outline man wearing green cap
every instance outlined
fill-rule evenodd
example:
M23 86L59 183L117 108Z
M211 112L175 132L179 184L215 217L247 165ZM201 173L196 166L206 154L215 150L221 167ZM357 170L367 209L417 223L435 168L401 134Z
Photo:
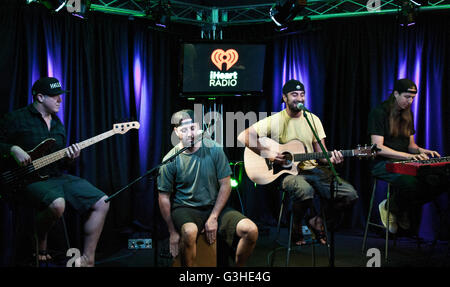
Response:
M415 143L414 136L415 132L413 115L411 109L412 104L417 94L417 87L415 83L408 79L400 79L395 82L393 91L389 98L370 112L368 122L368 133L371 139L372 144L376 144L382 150L377 153L377 158L371 162L371 172L374 177L390 183L396 190L391 194L389 218L386 206L386 200L382 201L379 206L380 215L383 225L386 227L389 219L389 232L396 233L399 226L406 230L410 228L410 215L417 212L418 208L442 190L439 188L429 190L420 188L420 183L417 178L413 176L391 173L387 171L385 165L392 160L425 160L431 157L440 157L438 152L422 148Z
M38 256L40 261L46 261L52 259L47 250L47 234L54 222L63 215L66 201L70 203L79 213L88 213L88 218L84 226L85 237L83 255L75 261L75 266L94 266L96 248L109 207L109 203L105 203L106 195L87 181L78 177L62 173L69 163L81 155L79 145L75 144L68 147L67 158L50 165L39 170L39 175L49 175L48 179L28 184L23 191L16 192L15 196L21 198L24 202L36 207L38 211L36 220L37 226L39 252ZM26 151L31 150L43 141L49 138L56 139L49 153L65 148L66 142L66 132L62 123L56 114L60 108L62 100L61 95L68 92L61 89L61 85L56 78L45 77L36 81L32 86L33 103L25 107L9 113L4 116L0 122L0 153L3 160L13 159L18 166L27 166L33 161Z
M305 86L297 80L288 80L282 88L282 99L286 106L284 110L257 122L244 131L238 136L238 140L257 154L262 155L269 152L262 144L250 144L258 142L258 137L269 137L281 144L287 143L292 140L298 140L302 142L308 152L322 152L321 148L314 136L305 118L302 109L298 107L305 104ZM299 166L301 172L297 175L280 176L279 182L284 190L288 191L293 202L294 221L293 226L293 240L298 245L304 245L301 222L309 209L306 224L315 235L319 242L326 244L326 236L322 219L316 210L313 203L314 191L318 192L323 198L330 198L330 184L332 177L331 171L326 166L321 166L314 160L303 161ZM342 183L337 189L335 210L342 210L353 204L359 196L351 184L341 179ZM307 113L323 145L326 149L325 140L326 136L320 119L312 113ZM343 162L343 156L340 151L334 150L331 157L331 163L336 164ZM279 153L268 160L282 165L285 164L285 157ZM327 165L326 158L319 160Z

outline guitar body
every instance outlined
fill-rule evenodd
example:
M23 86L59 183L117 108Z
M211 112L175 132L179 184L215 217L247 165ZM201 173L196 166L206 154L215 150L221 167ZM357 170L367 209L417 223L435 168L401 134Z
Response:
M251 180L257 184L264 185L270 183L275 180L280 176L287 173L289 174L296 175L299 173L299 169L298 164L301 162L295 162L294 159L293 153L306 153L305 145L301 141L293 140L285 144L280 144L270 138L264 137L259 139L259 143L264 146L269 148L271 150L266 154L260 156L248 148L245 148L244 155L244 162L246 173ZM282 166L271 162L268 158L273 157L277 154L275 153L282 153L288 161L288 164Z
M48 178L48 175L41 175L38 170L42 168L67 157L68 148L64 148L58 151L48 154L51 147L55 144L56 140L50 137L39 144L31 150L27 152L30 156L32 160L31 164L24 167L19 167L12 157L9 157L10 160L5 162L1 161L0 176L0 193L5 193L7 194L19 189L24 186L39 180L44 180ZM124 134L133 129L140 129L140 123L135 121L133 122L114 123L112 130L111 130L78 143L80 150L85 148L110 137L116 134Z
M43 141L34 148L31 150L26 152L30 155L30 156L32 160L38 159L39 158L47 154L52 146L55 144L56 140L52 138L49 138Z
M40 172L35 172L33 167L31 164L24 167L19 167L18 165L12 157L5 163L7 164L2 165L1 177L1 182L2 192L6 193L11 193L18 189L20 189L29 184L40 180L44 180L48 178L48 175L42 175L38 173ZM31 158L32 161L42 157L48 153L51 147L55 144L56 140L52 138L50 138L43 141L31 150L27 152ZM21 177L22 174L29 174L25 177Z

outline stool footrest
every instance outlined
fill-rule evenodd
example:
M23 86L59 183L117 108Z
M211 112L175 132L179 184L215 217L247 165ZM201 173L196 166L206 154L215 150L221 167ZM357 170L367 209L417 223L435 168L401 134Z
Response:
M374 226L382 228L386 229L384 228L387 228L383 225L372 223L369 222L368 224Z

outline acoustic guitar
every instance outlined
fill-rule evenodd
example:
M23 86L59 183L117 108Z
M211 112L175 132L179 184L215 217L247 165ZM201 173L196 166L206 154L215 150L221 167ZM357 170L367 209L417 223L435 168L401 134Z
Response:
M314 160L326 158L326 154L322 152L307 153L305 146L300 140L293 140L285 144L280 144L270 138L264 137L257 139L262 146L268 148L265 154L259 155L246 146L244 153L244 164L247 175L254 183L262 185L269 184L283 174L290 174L297 175L302 168L298 166L303 162L309 160ZM376 145L369 146L371 147L365 146L363 147L359 146L355 149L349 150L340 150L344 157L350 157L367 158L375 156L377 149ZM269 158L273 158L278 153L284 154L285 160L285 164L283 165L270 161ZM327 155L331 157L331 152L329 151Z

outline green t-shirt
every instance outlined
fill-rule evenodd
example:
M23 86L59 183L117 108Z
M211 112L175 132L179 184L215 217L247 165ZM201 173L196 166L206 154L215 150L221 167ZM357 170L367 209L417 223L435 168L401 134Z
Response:
M306 119L304 116L297 118L290 117L285 109L273 115L265 118L253 125L259 137L269 137L281 144L285 144L294 139L302 142L307 152L314 152L313 144L316 140ZM321 121L317 116L308 112L308 116L320 139L322 139L326 137ZM300 168L305 169L310 169L314 168L319 164L314 160L301 162Z
M215 141L208 139L204 139L200 148L194 153L190 154L182 153L173 160L160 168L158 179L158 189L162 192L175 192L173 200L173 207L182 206L192 206L194 207L214 205L219 191L219 180L231 175L232 173L228 160L221 146ZM177 152L182 148L178 144L162 159L165 160Z
M368 124L368 133L369 137L373 135L383 136L384 138L383 144L388 147L397 151L409 153L408 149L410 138L409 136L403 136L401 135L394 137L390 135L390 130L389 117L388 113L384 107L385 103L383 103L375 108L369 113ZM377 160L386 160L387 158L382 157L378 155ZM414 125L411 132L411 136L415 134Z

